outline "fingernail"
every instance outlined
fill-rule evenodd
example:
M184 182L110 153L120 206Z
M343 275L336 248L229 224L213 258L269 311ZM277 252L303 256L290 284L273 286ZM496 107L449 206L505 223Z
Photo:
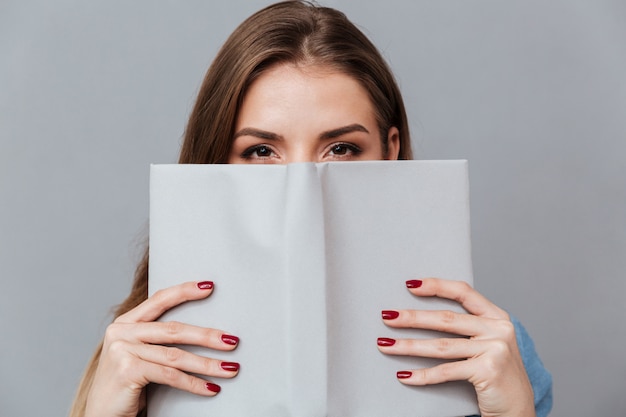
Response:
M221 387L220 386L213 383L207 382L205 385L206 389L217 394L218 393L221 391Z
M382 318L385 320L391 320L395 319L399 317L399 313L398 311L390 310L383 310L382 313Z
M239 342L239 338L236 336L224 334L221 336L221 340L225 343L229 345L237 345Z
M391 338L381 338L383 337L377 339L377 341L378 346L380 346L387 347L392 346L395 344L396 340Z
M407 280L406 283L407 288L417 288L421 287L422 283L422 280Z
M397 378L400 379L406 379L411 377L412 376L412 372L410 371L398 371L397 374Z
M213 289L214 285L215 284L211 281L203 281L198 283L197 282L197 287L202 290L206 290Z
M235 362L221 362L221 368L227 371L231 371L234 372L239 371L240 367L240 364Z

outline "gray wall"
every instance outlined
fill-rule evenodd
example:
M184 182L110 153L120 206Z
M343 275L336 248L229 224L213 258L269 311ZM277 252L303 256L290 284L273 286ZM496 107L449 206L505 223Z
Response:
M475 274L479 290L524 320L555 380L555 416L626 416L625 306L626 232L626 3L619 1L390 1L334 0L326 3L340 8L365 30L389 59L404 92L412 124L416 152L419 159L466 158L470 160ZM65 415L83 367L110 319L110 308L127 294L148 217L148 163L175 162L186 118L203 74L217 49L237 23L267 2L257 1L202 2L48 1L3 1L0 8L0 415Z

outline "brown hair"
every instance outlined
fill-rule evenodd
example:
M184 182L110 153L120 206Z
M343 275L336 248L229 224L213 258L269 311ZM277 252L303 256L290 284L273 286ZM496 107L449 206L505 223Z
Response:
M187 126L178 163L226 163L232 142L238 111L247 89L256 78L271 66L281 63L322 66L344 73L359 81L368 93L375 109L383 149L386 154L387 132L392 126L399 130L399 159L412 159L408 125L405 109L399 89L389 68L379 52L366 36L339 11L303 1L286 1L269 6L248 18L234 31L221 48L205 76ZM137 268L130 296L114 311L115 318L135 307L147 298L148 267L148 249ZM87 395L96 370L101 349L101 344L88 367L79 388L70 417L83 417Z
M375 109L382 140L386 142L388 129L394 126L398 128L400 136L400 148L399 159L411 159L410 139L406 115L401 95L390 69L374 45L339 11L300 1L289 1L272 5L256 13L243 22L226 41L206 74L188 124L180 156L179 163L225 163L231 146L238 110L248 87L263 71L278 63L288 63L328 67L353 77L360 82L369 94Z

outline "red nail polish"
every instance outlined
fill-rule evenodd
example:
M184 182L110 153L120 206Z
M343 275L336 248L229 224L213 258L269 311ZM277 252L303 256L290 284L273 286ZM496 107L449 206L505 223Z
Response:
M377 339L377 344L380 346L386 347L393 346L396 342L396 340L391 338L384 338L382 337Z
M238 344L239 342L239 338L236 336L224 334L221 336L221 340L225 343L233 346Z
M398 371L397 374L397 378L400 379L406 379L411 377L412 376L412 372L410 371Z
M240 368L240 364L235 362L221 362L221 368L227 371L231 371L234 372L239 371Z
M418 288L422 286L422 280L407 280L406 283L407 288Z
M197 283L197 287L202 290L206 290L213 289L214 285L215 284L211 281L203 281Z
M385 320L391 320L395 319L399 317L399 313L398 311L390 310L383 310L382 313L382 318Z
M218 385L208 382L205 385L206 389L217 394L218 393L221 391L221 387Z

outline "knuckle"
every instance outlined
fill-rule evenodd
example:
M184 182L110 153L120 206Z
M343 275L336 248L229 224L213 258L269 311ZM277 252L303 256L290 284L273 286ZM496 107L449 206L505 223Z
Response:
M456 313L450 310L445 310L441 312L441 321L446 325L450 325L454 323L456 321L457 317Z
M199 392L197 388L198 383L202 383L202 379L183 372L178 372L179 380L179 384L181 384L184 389L194 392Z
M393 346L387 348L387 352L393 354L402 354L400 355L409 354L419 354L419 352L424 352L425 348L422 341L415 339L399 339Z
M180 322L174 321L170 321L166 323L166 328L168 333L171 334L177 334L180 332L182 325Z
M439 312L439 323L436 329L437 330L445 332L451 331L455 326L455 324L458 319L457 313L450 310L443 310Z
M202 339L206 341L205 342L206 346L211 346L216 343L215 342L215 333L212 329L206 328L205 327L202 331Z
M510 350L509 347L508 343L507 343L503 340L493 340L491 350L499 357L503 356L508 354Z
M508 344L504 341L500 340L493 340L491 343L489 348L490 354L484 357L483 369L490 374L495 375L501 371L503 365L505 365L510 362L511 356L511 351Z
M472 291L473 289L467 282L463 281L458 281L460 282L457 282L458 289L457 290L458 292L454 298L454 302L455 301L460 304L463 304L465 301L468 293Z
M109 347L107 354L113 361L117 370L116 375L123 380L127 380L132 379L133 375L136 373L138 358L130 353L128 349L128 343L116 339Z
M161 373L164 381L167 381L168 384L176 386L180 381L181 383L181 372L180 372L174 368L168 367L169 366L165 366L161 367Z
M416 383L421 384L428 384L430 379L431 369L429 368L422 368L413 373Z
M157 291L149 298L153 301L153 302L159 305L164 304L165 302L168 297L168 290L166 289L161 289Z
M110 343L108 347L108 351L112 356L120 358L121 357L125 357L128 352L128 343L122 340L115 340Z
M511 325L513 325L511 318L511 317L508 312L499 308L498 309L499 311L503 320L510 322L511 322Z
M408 323L418 323L418 315L417 311L413 310L407 310L402 313L402 315L406 319L402 320Z
M118 340L119 330L120 325L118 323L114 322L115 323L112 323L108 326L107 327L105 331L104 340L110 343L112 341Z
M217 368L215 361L209 358L203 357L201 359L201 366L203 370L204 368L205 375L213 375L217 374L218 369Z
M513 324L510 320L499 320L497 323L498 327L498 331L500 335L502 335L503 339L508 341L512 341L516 339L515 328Z
M181 333L183 326L183 324L179 322L175 321L170 321L165 323L165 330L167 334L167 335L171 337L173 341L173 343L177 343Z
M451 348L451 341L448 339L443 338L437 340L435 345L436 349L439 354L445 355L450 352Z
M498 363L500 362L494 359L496 358L490 357L486 358L484 358L481 368L484 374L488 375L492 375L494 378L499 372L499 368Z
M181 359L183 355L183 351L181 349L174 347L165 347L165 356L167 363L178 363Z

